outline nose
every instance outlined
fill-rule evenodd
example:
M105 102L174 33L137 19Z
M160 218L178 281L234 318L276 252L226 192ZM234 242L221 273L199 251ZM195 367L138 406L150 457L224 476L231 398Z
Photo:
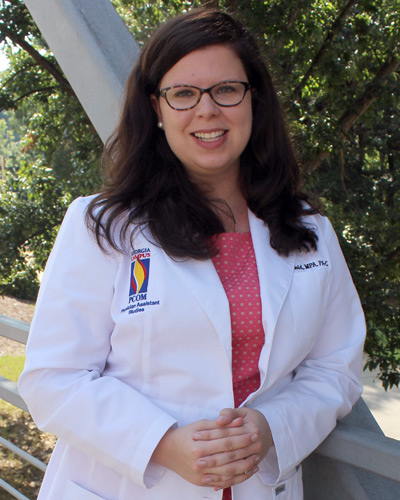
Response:
M209 93L205 92L201 97L201 98L195 109L198 116L208 117L213 116L217 116L221 111L219 106L214 102Z

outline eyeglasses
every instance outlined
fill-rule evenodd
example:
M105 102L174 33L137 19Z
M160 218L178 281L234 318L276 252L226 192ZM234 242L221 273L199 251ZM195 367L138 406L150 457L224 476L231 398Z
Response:
M184 85L180 85L168 87L161 89L157 92L158 96L164 97L169 106L175 110L186 110L194 108L199 102L204 93L208 93L214 102L218 105L224 107L229 107L236 106L242 102L247 91L250 90L250 85L248 82L234 81L223 81L205 89L194 86Z

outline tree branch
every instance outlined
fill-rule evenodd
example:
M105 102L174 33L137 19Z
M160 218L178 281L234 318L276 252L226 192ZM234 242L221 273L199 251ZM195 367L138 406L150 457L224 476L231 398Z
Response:
M80 101L68 81L64 76L57 68L54 64L44 57L32 46L26 41L24 37L10 30L6 29L3 24L2 30L6 32L6 36L16 45L17 45L31 56L37 64L51 74L60 85L61 89L68 95L73 98L78 102ZM83 107L81 108L86 118L86 120L93 133L97 135L97 132Z
M202 0L201 3L203 7L215 8L219 8L219 0Z
M36 89L33 89L23 94L17 98L13 100L10 99L6 101L6 105L2 104L0 104L0 111L3 111L9 109L17 109L16 104L16 103L33 94L37 93L50 91L57 90L57 87L53 86L49 87L44 87Z
M77 99L76 95L69 83L56 66L43 56L21 36L11 31L7 30L6 36L16 45L20 47L30 55L37 63L40 66L53 76L55 80L59 83L63 90L69 95Z
M274 56L282 45L284 40L287 35L287 32L291 30L293 27L304 5L304 0L299 0L294 8L290 13L286 24L283 32L276 42L272 51L272 53Z
M343 114L338 121L337 128L338 132L344 137L347 133L356 122L369 108L375 100L379 98L381 88L389 77L400 67L400 58L393 54L380 68L374 79L368 84L360 97L355 100L351 106ZM322 161L329 157L330 153L327 151L320 151L312 162L304 165L308 172L312 172L318 168Z
M343 114L338 123L340 132L345 135L359 118L361 116L366 112L371 105L379 96L379 91L381 87L385 82L400 66L400 60L395 54L391 58L383 63L374 79L367 86L364 92L344 114Z
M0 91L1 91L11 82L20 74L24 72L25 72L26 69L24 68L15 72L5 81L4 82L2 86L0 87Z
M349 17L351 9L357 2L359 0L349 0L345 6L338 17L334 22L330 30L327 34L320 48L317 53L314 57L310 65L297 86L293 92L293 96L298 97L301 95L301 92L311 75L329 46L331 41L335 35L341 28L345 20Z
M20 96L12 102L16 103L21 100L33 94L38 93L50 91L57 90L57 87L53 86L49 86L51 87L42 87L44 88L33 89Z
M400 257L400 246L398 246L398 247L388 254L386 256L386 260L389 261L394 260L398 261L398 260Z

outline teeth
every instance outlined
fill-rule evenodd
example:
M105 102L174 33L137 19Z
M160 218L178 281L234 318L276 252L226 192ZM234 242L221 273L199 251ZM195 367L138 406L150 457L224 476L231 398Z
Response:
M218 140L221 136L222 137L225 133L224 129L219 131L215 131L207 133L208 132L195 132L194 135L197 138L206 142L210 142Z

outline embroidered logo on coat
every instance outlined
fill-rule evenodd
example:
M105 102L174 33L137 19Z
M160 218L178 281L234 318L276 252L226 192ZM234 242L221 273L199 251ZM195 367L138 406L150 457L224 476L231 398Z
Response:
M147 292L148 284L149 280L150 260L150 253L143 253L135 256L133 261L131 263L131 268L130 289L129 296Z
M143 312L147 306L159 305L159 300L147 300L147 297L149 285L150 269L151 253L149 248L143 248L132 251L131 255L131 259L129 283L129 305L121 310L121 313L129 312L128 314Z

